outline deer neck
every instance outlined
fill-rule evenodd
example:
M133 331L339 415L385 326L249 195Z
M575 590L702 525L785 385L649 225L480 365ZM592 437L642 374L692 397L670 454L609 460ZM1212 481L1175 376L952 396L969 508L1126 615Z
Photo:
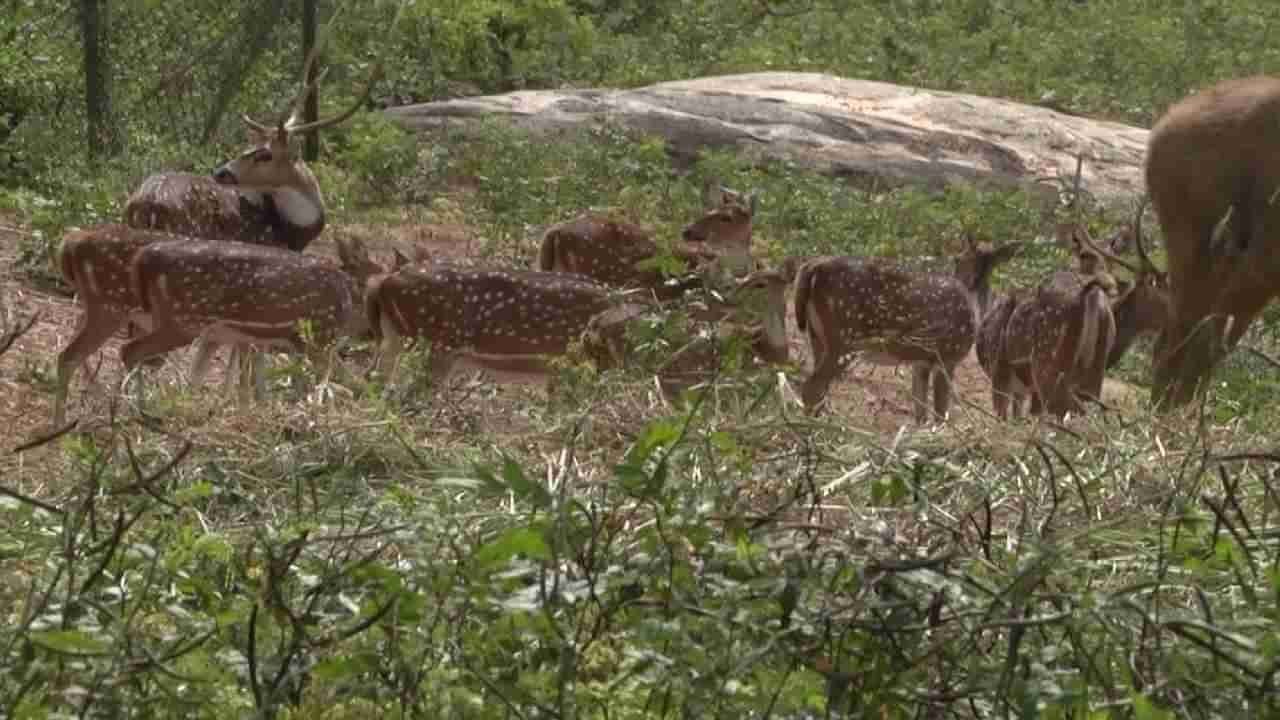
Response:
M788 350L785 323L785 313L786 303L785 296L786 286L771 287L768 291L768 298L763 318L763 332L758 342L760 346L756 351L762 355L775 361L783 361L787 360Z
M318 183L312 173L305 166L297 165L297 183L262 192L264 205L269 203L271 210L268 214L277 239L291 249L300 251L321 233L325 225L325 211Z

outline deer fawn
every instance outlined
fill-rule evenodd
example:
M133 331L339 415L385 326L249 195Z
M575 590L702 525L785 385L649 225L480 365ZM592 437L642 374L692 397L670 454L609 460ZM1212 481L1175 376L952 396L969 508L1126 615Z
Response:
M191 239L186 241L151 243L136 251L130 265L130 286L142 312L149 316L150 331L126 344L121 353L126 368L131 370L147 358L182 347L199 337L218 343L246 343L306 352L324 373L329 363L322 350L338 337L362 334L368 330L360 293L368 279L383 272L358 241L338 240L341 268L328 259L268 246ZM299 329L303 323L310 323L311 337L304 339Z
M405 339L422 339L431 342L431 377L437 382L447 378L460 357L487 369L528 374L547 375L546 357L564 354L572 341L578 339L592 317L618 303L618 292L588 279L565 273L451 266L447 264L415 264L370 280L365 295L365 309L371 330L382 339L377 369L392 383Z
M746 338L751 353L748 364L789 362L789 349L785 332L786 290L793 277L784 270L761 269L740 280L730 294L726 310L727 316L717 327L717 335ZM632 349L627 337L627 328L641 317L653 311L651 306L628 303L601 313L592 318L583 336L584 349L601 371L626 365ZM657 370L660 388L669 401L690 386L709 380L720 366L720 345L715 338L700 335L673 353Z
M1280 150L1280 78L1257 76L1221 82L1174 104L1155 125L1149 136L1146 165L1147 187L1166 239L1170 294L1169 324L1156 343L1152 399L1159 408L1168 409L1185 404L1200 395L1213 368L1238 342L1259 312L1280 293L1279 205L1275 193L1280 184L1280 166L1273 151Z
M572 220L552 226L544 233L539 260L540 270L576 273L616 287L652 289L659 299L671 299L700 284L702 279L666 280L658 270L642 270L636 265L656 256L660 251L650 231L634 224L587 212ZM755 193L747 196L722 187L713 192L710 184L705 195L707 209L702 217L685 228L682 234L684 243L673 247L673 255L696 269L709 265L726 264L732 272L750 265L753 216L758 205Z
M1014 256L1022 244L1009 244L996 249L967 237L967 250L957 261L954 275L913 271L891 262L879 259L841 257L816 259L802 265L797 273L795 305L798 327L808 335L815 369L802 386L802 398L808 410L816 413L831 383L860 352L877 364L896 365L906 363L913 365L912 393L917 421L925 422L929 415L929 390L933 386L933 411L939 419L946 419L950 404L952 376L957 365L972 349L981 318L986 314L990 295L989 277L996 266Z

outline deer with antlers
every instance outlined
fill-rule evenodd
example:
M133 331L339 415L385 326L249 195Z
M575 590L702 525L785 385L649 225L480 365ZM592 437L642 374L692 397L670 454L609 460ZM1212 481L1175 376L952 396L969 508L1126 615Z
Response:
M844 257L815 259L801 266L796 277L795 303L797 324L807 335L813 356L814 370L802 386L802 399L809 412L817 412L831 383L859 353L874 363L887 365L910 364L913 368L912 392L916 421L924 423L930 415L929 393L933 393L932 413L939 419L946 419L951 402L951 381L956 367L973 346L981 318L987 313L990 297L990 276L995 267L1013 257L1021 247L1020 243L1007 244L997 249L966 236L967 251L957 259L954 275L915 271L886 260Z
M1277 200L1280 168L1272 151L1280 147L1280 77L1257 76L1220 82L1172 105L1149 134L1145 174L1148 191L1164 233L1170 293L1169 325L1156 344L1152 399L1158 408L1169 409L1184 405L1202 394L1212 369L1236 345L1262 309L1280 293L1280 204Z
M63 277L76 292L81 309L76 333L58 356L53 417L56 426L64 424L66 395L73 372L119 330L131 322L149 330L150 318L128 282L130 262L141 247L161 241L190 242L193 236L137 228L129 225L107 224L73 232L65 236L59 256ZM314 131L343 122L359 109L382 70L378 63L358 100L337 117L304 124L297 123L297 108L315 86L307 83L291 104L291 112L272 128L243 115L255 144L213 172L214 187L232 186L259 195L276 220L267 220L276 242L300 251L324 226L324 208L318 184L305 163L290 152L289 139L299 133ZM209 192L206 183L190 184L173 174L154 176L142 185L125 214L133 222L198 232L240 232L237 239L264 238L242 209L240 197L223 191ZM200 381L215 345L201 339L191 373L193 383Z
M745 340L749 354L745 361L748 366L789 362L789 350L785 328L786 292L794 274L793 268L785 267L781 269L759 269L737 282L725 302L723 317L716 318L714 337L700 334L678 349L659 366L656 372L662 393L670 400L689 387L710 380L720 367L723 341L737 339ZM633 347L627 336L630 325L656 312L652 306L628 303L601 313L592 318L583 334L583 349L601 371L626 366L633 355Z
M668 281L659 270L638 267L659 254L659 248L652 238L652 232L635 224L593 213L587 213L553 226L544 233L538 265L542 271L572 272L618 288L650 288L659 299L671 299L703 283L700 278ZM758 205L757 194L746 195L721 187L712 180L704 192L706 209L703 215L684 229L681 243L672 248L673 255L690 266L705 272L727 269L733 272L751 267L752 222Z
M984 321L977 343L978 360L992 381L993 407L998 417L1020 416L1025 400L1029 397L1031 414L1047 411L1059 416L1083 410L1082 399L1100 400L1105 370L1115 364L1140 335L1162 331L1168 306L1161 273L1155 270L1141 245L1141 205L1133 227L1141 263L1137 266L1100 247L1079 223L1063 223L1057 227L1061 241L1076 250L1078 270L1057 272L1046 278L1028 299L1010 296L999 301ZM1101 263L1104 258L1133 271L1134 280L1117 282Z

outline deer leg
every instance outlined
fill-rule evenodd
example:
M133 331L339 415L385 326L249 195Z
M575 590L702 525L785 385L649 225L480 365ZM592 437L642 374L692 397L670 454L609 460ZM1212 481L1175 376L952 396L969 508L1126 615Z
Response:
M457 357L456 352L434 346L430 349L431 355L429 366L429 377L433 385L438 386L443 384L450 376Z
M934 394L934 411L939 422L944 422L948 419L953 390L952 383L952 378L954 374L954 367L949 367L942 365L936 365L932 372L932 378Z
M189 344L194 338L173 328L157 326L149 333L128 342L121 350L121 357L127 373L131 376L134 384L133 390L141 403L143 397L144 389L141 375L133 372L142 364L146 363L149 359L158 357Z
M927 422L929 417L929 390L933 369L932 364L924 363L917 363L912 366L912 386L913 412L916 422L922 424Z
M398 369L399 358L403 350L404 343L402 338L394 332L387 332L384 327L383 338L375 365L376 370L382 375L384 382L388 387L393 385L395 375Z
M62 427L65 423L65 403L70 382L75 372L85 360L104 345L126 322L127 316L99 310L86 306L78 319L76 333L70 342L59 354L57 362L53 420L54 427Z
M813 373L804 381L801 391L801 395L807 414L816 415L827 394L830 385L844 368L829 354L820 364L816 364Z
M202 383L209 367L211 358L218 348L218 344L207 341L202 337L195 340L195 355L191 363L189 374L189 382L193 387Z

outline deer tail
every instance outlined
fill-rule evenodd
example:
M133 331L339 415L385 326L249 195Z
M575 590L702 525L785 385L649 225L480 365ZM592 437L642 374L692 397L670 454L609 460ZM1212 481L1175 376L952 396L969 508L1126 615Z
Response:
M1109 311L1109 304L1106 292L1100 284L1091 281L1082 292L1082 308L1083 314L1073 360L1076 368L1093 367L1099 334L1103 330L1099 321L1105 311Z
M82 234L78 231L65 234L59 253L59 263L62 276L66 283L78 291L79 289L77 266L74 260L78 247L82 241Z
M813 289L819 278L819 272L823 263L815 262L809 262L801 265L795 272L795 293L794 302L797 327L802 332L807 332L808 320L808 306Z
M375 276L369 280L364 293L364 308L371 335L375 340L382 338L382 328L381 324L382 318L381 288L387 276Z
M558 246L559 233L557 229L553 228L544 235L540 250L539 261L539 269L543 271L553 271L555 266L556 257Z

